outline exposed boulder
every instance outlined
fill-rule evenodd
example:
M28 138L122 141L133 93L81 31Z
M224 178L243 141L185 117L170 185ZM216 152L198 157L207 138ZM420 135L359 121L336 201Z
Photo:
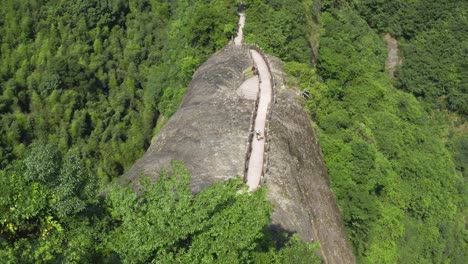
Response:
M290 231L299 233L304 240L319 241L321 245L321 253L326 263L355 263L354 255L351 247L347 240L339 209L336 204L336 199L331 191L327 170L323 160L319 143L313 130L311 121L303 108L304 100L298 91L294 91L285 87L281 61L273 57L267 57L276 86L276 103L273 108L270 123L271 136L269 158L269 170L265 177L269 190L269 200L275 205L275 210L272 216L272 225Z
M242 98L236 91L244 80L243 71L253 64L247 49L229 45L215 54L197 70L188 88L180 108L161 130L159 134L145 154L122 179L137 184L139 175L145 174L156 180L161 169L169 167L171 160L183 160L192 175L191 188L195 193L214 183L244 174L245 157L254 101ZM346 238L339 211L329 185L327 171L321 156L320 148L308 117L297 93L284 87L282 64L277 58L268 57L269 62L277 89L277 98L270 123L271 138L270 136L269 169L265 177L269 190L268 197L275 207L275 211L272 216L272 227L294 233L298 232L303 240L320 242L322 255L326 263L355 263L354 257Z
M171 160L182 160L190 171L192 175L191 189L195 192L215 183L244 174L244 163L252 110L254 106L254 101L241 98L236 91L244 80L243 71L252 65L248 50L229 45L215 54L196 71L187 90L180 108L168 121L159 133L145 154L130 170L123 178L124 181L131 181L138 184L137 176L146 175L153 179L157 178L161 169L170 167Z

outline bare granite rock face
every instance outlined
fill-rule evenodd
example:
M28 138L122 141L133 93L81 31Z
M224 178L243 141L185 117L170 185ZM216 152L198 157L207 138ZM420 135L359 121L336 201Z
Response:
M171 160L183 160L192 175L191 188L195 193L214 183L244 174L245 156L254 101L241 98L236 92L243 81L243 71L253 64L247 49L229 45L215 54L197 70L187 90L181 107L168 121L143 157L122 177L123 181L138 184L138 175L145 174L156 180L161 169L169 167ZM273 203L275 210L272 216L272 227L292 233L298 233L304 241L319 241L321 245L321 254L325 263L355 263L351 248L347 241L340 215L335 199L330 189L326 168L322 159L321 152L309 118L305 112L297 92L285 88L283 79L282 64L277 58L268 57L274 81L277 85L277 97L270 122L270 138L269 169L264 178L269 189L268 199Z
M321 247L320 252L325 263L355 263L355 258L351 246L348 242L339 210L336 204L336 199L331 191L327 170L323 160L319 143L313 130L311 121L303 107L304 101L298 91L294 91L285 87L281 61L273 57L268 57L272 75L276 85L276 103L273 108L270 123L271 137L270 135L269 170L265 177L269 190L269 199L273 204L275 209L272 216L272 226L278 226L282 229L299 233L302 239L310 241L319 241Z
M161 169L170 167L171 160L182 160L192 175L191 188L195 193L214 183L238 176L242 176L244 172L244 163L252 110L254 106L254 101L241 98L237 95L236 90L244 80L243 71L252 65L249 54L247 50L229 45L215 54L196 71L184 97L181 107L167 122L142 158L123 176L123 181L131 181L138 185L138 175L146 175L153 179L157 178Z

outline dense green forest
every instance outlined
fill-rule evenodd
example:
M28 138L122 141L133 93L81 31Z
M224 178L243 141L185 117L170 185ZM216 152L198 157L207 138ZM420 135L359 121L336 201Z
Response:
M272 1L251 0L244 1L248 21L245 26L245 41L249 43L254 43L263 48L266 53L275 55L286 61L296 61L304 63L309 63L312 56L309 40L310 22L314 13L303 12L306 8L318 12L316 4L312 0L304 1Z
M448 133L444 136L447 146L452 153L457 169L462 173L464 178L468 181L468 132L467 128L468 104L468 20L466 12L468 5L468 1L373 1L361 0L356 2L355 6L365 20L380 33L389 32L400 41L401 54L404 62L396 73L395 87L412 93L418 98L422 105L433 117L449 127Z
M233 263L321 263L316 254L317 246L301 242L298 238L268 228L272 208L265 196L265 188L249 194L240 178L212 186L195 195L189 190L190 174L181 163L173 162L171 174L164 172L155 184L145 179L138 194L131 188L107 183L121 174L144 152L154 134L177 109L194 70L211 54L226 44L234 34L237 26L237 6L229 0L143 1L110 0L106 1L47 1L43 0L13 1L4 0L0 12L0 188L0 258L2 263L210 263L214 262Z
M317 125L325 160L331 179L332 188L337 198L347 230L359 263L463 263L467 260L468 242L465 218L467 211L466 167L468 163L467 132L461 131L451 139L450 123L442 119L448 115L434 111L448 109L459 114L462 121L467 101L466 79L467 67L466 1L376 1L320 1L322 14L317 14L313 1L271 1L248 0L247 16L251 25L246 28L247 41L262 45L267 50L287 61L285 65L289 84L309 91L311 96L305 105ZM313 68L308 56L297 59L302 53L296 52L316 45L303 43L299 49L276 49L276 39L289 39L304 33L314 34L315 27L321 27L320 38L312 40L320 43L317 65ZM386 46L378 33L389 32L402 39L404 63L397 73L397 79L394 83L385 72ZM284 19L282 27L296 30L278 30L272 18L260 17L259 8L278 15L293 12L295 19ZM303 24L309 24L309 32L304 28ZM265 41L266 37L274 38L272 42ZM299 18L310 19L305 22Z
M153 185L145 178L138 195L131 187L123 188L119 185L111 185L105 198L96 197L95 183L85 167L78 165L79 158L76 151L70 151L63 157L56 145L35 145L23 161L17 162L0 173L0 185L3 191L0 201L0 258L3 263L239 263L320 263L315 246L301 242L295 236L291 237L270 230L266 227L270 221L271 206L265 196L267 189L263 188L253 193L247 192L247 187L240 178L212 186L194 195L189 188L190 174L181 163L173 162L171 175L163 171L159 180Z
M106 184L126 170L144 152L152 137L177 108L194 70L233 36L237 26L236 3L228 0L122 0L90 1L3 0L0 12L0 199L0 259L7 263L74 262L107 263L134 262L321 263L315 255L316 247L267 228L272 208L265 198L266 189L262 188L249 195L239 179L212 186L197 194L189 192L190 173L179 163L173 163L172 173L163 172L159 181L153 184L145 180L138 196L132 189ZM465 127L468 110L468 29L466 1L302 0L245 0L247 18L246 41L260 45L266 51L283 59L290 86L309 91L311 96L304 104L317 126L324 157L348 234L359 263L464 263L468 256L468 235L466 231L468 162L468 134ZM384 65L387 53L381 33L390 33L399 40L403 61L393 81L385 72ZM104 187L109 188L105 196L98 195Z
M388 1L356 0L356 7L369 24L380 32L388 32L401 40L401 45L404 58L404 63L397 74L397 87L412 93L433 108L448 109L467 117L468 113L468 20L466 12L468 5L467 1L446 0L404 1L405 0Z
M235 6L229 1L96 1L46 1L42 0L10 1L3 0L0 12L1 59L0 72L0 168L4 168L13 160L24 157L28 145L36 141L56 144L62 152L75 147L87 166L104 183L123 173L148 147L158 118L162 122L176 110L193 72L207 57L225 44L235 32L238 19Z

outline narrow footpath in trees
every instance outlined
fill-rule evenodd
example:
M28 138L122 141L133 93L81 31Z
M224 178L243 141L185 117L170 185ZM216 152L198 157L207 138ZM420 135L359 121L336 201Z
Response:
M257 51L251 48L250 51L254 64L257 68L259 85L258 94L258 105L253 114L254 121L253 130L249 133L255 133L255 136L251 137L250 147L247 151L251 151L250 155L246 155L250 158L245 162L248 163L245 181L249 187L249 191L255 190L260 184L264 171L266 141L268 132L266 128L269 107L272 100L272 90L271 75L267 63L261 54ZM234 40L235 46L242 46L243 38L243 29L246 19L244 14L240 12L239 27L238 34Z
M239 23L239 27L237 35L235 39L234 40L235 45L237 46L241 46L243 41L243 28L245 24L245 15L244 13L240 13Z

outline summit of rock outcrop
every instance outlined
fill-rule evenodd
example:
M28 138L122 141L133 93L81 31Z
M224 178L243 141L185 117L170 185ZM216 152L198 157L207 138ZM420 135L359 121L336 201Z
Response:
M252 64L247 50L229 45L215 54L196 71L187 90L180 108L168 121L158 134L145 154L130 170L122 179L138 183L137 179L141 175L146 175L153 179L157 178L161 169L169 167L171 160L182 160L193 175L191 187L196 192L216 182L243 175L244 171L244 165L249 129L254 101L246 99L238 95L236 91L244 80L243 71Z
M248 49L231 44L215 54L196 71L184 97L181 107L168 121L157 136L144 156L123 176L123 180L138 184L139 175L146 175L155 180L162 169L168 168L172 160L182 160L192 175L191 190L197 192L212 184L245 174L244 173L249 134L251 130L252 112L256 102L239 95L238 90L245 79L244 70L254 65ZM272 216L272 227L298 234L306 241L319 241L321 245L321 255L327 263L354 263L354 257L346 237L334 196L330 190L327 172L321 156L320 148L308 117L304 110L298 93L285 87L283 80L282 63L274 57L268 57L277 95L270 121L269 158L268 167L264 179L269 189L268 199L273 203L275 210Z

